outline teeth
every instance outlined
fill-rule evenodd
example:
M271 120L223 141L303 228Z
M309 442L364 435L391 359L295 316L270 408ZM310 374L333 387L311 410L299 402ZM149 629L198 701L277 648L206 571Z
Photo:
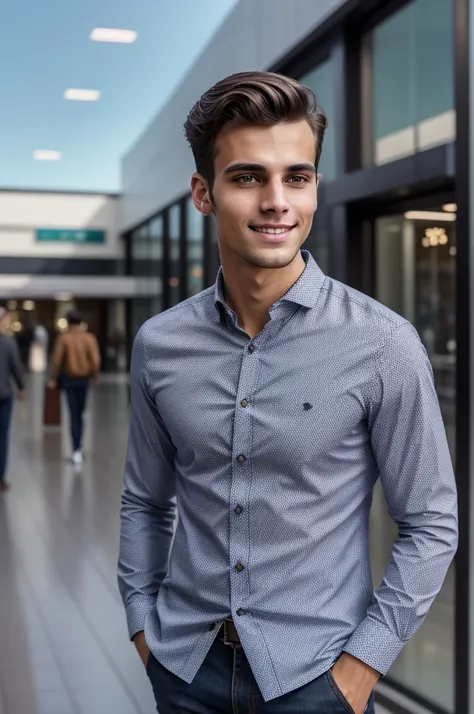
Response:
M288 232L289 228L256 228L255 230L259 232L270 234L280 234Z

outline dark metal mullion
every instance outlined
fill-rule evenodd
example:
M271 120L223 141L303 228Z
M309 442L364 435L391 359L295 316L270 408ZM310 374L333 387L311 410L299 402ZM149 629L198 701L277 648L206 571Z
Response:
M204 282L205 288L209 287L215 282L218 265L218 258L214 234L213 216L207 216L204 218L203 233L203 242Z
M171 276L170 265L170 247L169 224L169 209L163 210L163 254L162 269L163 303L163 310L170 308L170 288L169 281Z
M178 271L179 275L180 287L179 293L181 302L189 296L188 273L188 237L187 214L187 198L183 198L180 202L180 248L179 267Z
M472 654L470 647L473 639L471 634L470 589L470 561L471 515L470 511L471 491L470 479L471 475L471 388L470 366L471 362L470 338L471 332L470 291L470 130L469 29L470 25L469 0L454 0L455 105L456 109L456 156L457 249L456 272L456 331L457 353L456 390L456 473L459 496L459 546L456 558L455 629L455 712L473 712L474 702L470 700L470 662Z
M347 172L347 153L348 126L351 120L348 116L348 104L346 62L346 49L344 33L341 31L337 39L332 46L331 55L331 59L333 67L334 92L333 121L334 129L336 137L336 155L335 159L336 169L336 176L340 176Z

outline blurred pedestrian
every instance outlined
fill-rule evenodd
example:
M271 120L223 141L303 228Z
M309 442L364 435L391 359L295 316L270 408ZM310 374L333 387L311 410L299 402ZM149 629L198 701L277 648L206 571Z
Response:
M51 379L48 387L64 389L67 399L70 416L70 426L73 452L72 459L75 465L80 465L83 461L82 443L83 427L83 413L85 408L89 386L91 381L96 385L100 366L100 354L97 341L93 334L83 329L82 324L82 316L76 309L67 313L68 331L58 337L53 351Z
M8 491L9 485L5 479L7 461L9 432L13 403L12 378L16 383L18 390L18 398L23 399L25 386L22 365L16 341L6 334L8 322L8 314L5 308L0 307L0 492Z

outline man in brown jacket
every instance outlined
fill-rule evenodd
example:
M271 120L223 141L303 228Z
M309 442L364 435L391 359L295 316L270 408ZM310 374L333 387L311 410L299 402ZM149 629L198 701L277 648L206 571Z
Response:
M89 386L91 379L96 383L100 367L100 355L97 341L94 335L82 329L82 317L78 311L74 310L67 314L68 331L57 338L52 359L52 373L49 387L55 388L59 385L66 393L70 415L70 422L73 451L72 459L75 465L80 465L83 460L82 446L83 416Z

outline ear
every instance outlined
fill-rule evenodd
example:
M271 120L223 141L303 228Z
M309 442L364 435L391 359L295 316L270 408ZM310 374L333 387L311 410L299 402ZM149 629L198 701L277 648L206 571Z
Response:
M191 186L192 199L196 209L204 215L210 215L213 211L213 206L207 181L201 174L197 173L192 175Z

